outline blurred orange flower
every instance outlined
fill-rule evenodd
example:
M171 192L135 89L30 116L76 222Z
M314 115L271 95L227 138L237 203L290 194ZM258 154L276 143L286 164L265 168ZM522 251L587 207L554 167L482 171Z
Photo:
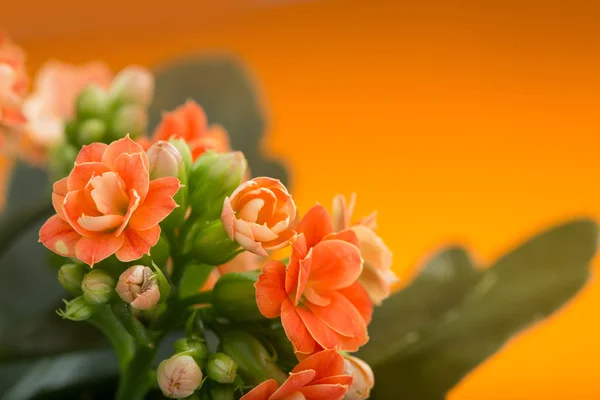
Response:
M334 233L331 217L322 206L317 205L308 212L297 227L299 236L293 246L288 268L280 261L271 260L264 265L256 285L256 300L261 313L268 318L275 318L280 316L284 329L300 358L317 351L321 348L355 351L368 341L367 325L370 321L373 307L366 290L356 282L362 271L362 261L355 232L348 230Z
M348 205L343 195L337 195L333 200L333 210L334 230L339 231L350 229L355 233L358 239L359 246L364 262L364 267L358 281L364 286L372 300L375 304L379 304L390 295L390 285L397 282L397 278L391 269L392 263L392 253L379 236L375 233L376 221L376 212L360 220L355 224L351 224L351 220L355 205L356 199L355 193L353 194Z
M68 257L75 257L91 266L113 254L121 261L126 262L138 259L158 242L161 230L158 224L177 206L173 198L180 186L179 179L172 177L164 177L150 181L149 177L147 157L141 146L127 136L108 145L96 143L83 147L69 176L55 183L52 199L57 214L49 219L40 229L40 241L48 248L58 254Z
M334 400L342 400L353 380L352 376L345 373L343 357L336 350L324 350L309 357L302 361L292 370L288 379L280 386L272 379L263 382L242 397L241 400L264 400L287 399Z
M163 113L162 120L156 129L152 138L148 143L147 146L159 140L167 140L172 137L181 138L185 140L188 144L192 153L193 160L195 160L208 150L213 150L217 152L225 152L230 151L229 138L227 133L223 127L219 125L208 125L206 114L202 108L194 101L188 100L186 103L178 107L174 111Z

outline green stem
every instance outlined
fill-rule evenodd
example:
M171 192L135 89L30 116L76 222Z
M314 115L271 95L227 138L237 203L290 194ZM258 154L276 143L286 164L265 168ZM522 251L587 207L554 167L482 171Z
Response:
M151 372L151 366L156 350L155 348L150 348L143 346L137 346L135 350L135 355L121 375L118 392L115 400L143 400L148 390L152 387Z
M52 204L47 200L46 200L27 206L20 210L5 215L0 222L0 257L9 248L11 244L23 234L31 227L43 218L51 216L54 211Z
M122 375L124 373L130 361L134 356L135 346L133 339L117 319L112 312L108 305L99 306L93 316L87 320L91 324L101 330L111 343L116 353L121 373Z
M205 291L185 298L180 301L181 305L185 307L198 304L210 304L212 301L212 291Z

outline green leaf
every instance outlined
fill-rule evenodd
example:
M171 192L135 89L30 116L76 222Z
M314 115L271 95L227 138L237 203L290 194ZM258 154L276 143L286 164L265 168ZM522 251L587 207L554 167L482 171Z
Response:
M56 310L52 309L8 330L0 334L0 362L49 356L89 349L104 347L108 347L108 343L99 331L85 323L78 323L60 318L56 314Z
M418 305L420 298L408 299L400 292L375 313L374 330L370 330L372 346L367 346L359 355L371 362L377 382L373 392L373 399L421 398L432 399L441 398L471 370L497 351L515 334L532 324L546 317L563 305L581 289L589 277L589 264L597 248L598 226L591 220L576 220L557 227L535 237L501 258L490 268L484 271L480 279L465 282L452 287L464 292L462 296L450 298L441 316L437 313L429 320L411 330L408 337L381 336L378 330L386 326L398 332L406 317L406 308L401 315L390 308L403 309L396 296L402 296L415 305L414 313L422 312ZM380 351L387 351L384 356Z

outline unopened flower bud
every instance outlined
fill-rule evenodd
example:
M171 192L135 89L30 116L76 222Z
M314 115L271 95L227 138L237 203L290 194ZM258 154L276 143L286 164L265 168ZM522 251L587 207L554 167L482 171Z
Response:
M112 82L110 90L110 96L112 100L121 103L133 103L145 106L149 106L152 100L154 92L154 77L150 71L140 66L132 65L120 71Z
M95 84L91 84L84 89L79 95L76 102L76 107L78 119L83 119L99 117L103 117L107 112L109 105L108 95L103 88Z
M179 138L173 137L168 140L168 142L177 148L182 158L186 172L190 172L192 168L192 154L189 146L186 140Z
M239 330L229 330L221 334L219 338L222 351L233 359L238 366L238 372L246 383L256 385L268 379L274 379L281 384L287 379L287 375L279 368L261 342L253 336L247 332Z
M174 398L179 399L187 397L193 394L196 389L201 385L203 376L200 368L192 357L188 355L182 355L176 354L170 358L161 362L158 367L157 374L158 383L164 395L170 398Z
M237 372L237 365L235 361L230 357L223 353L217 353L209 359L206 370L208 377L213 380L220 383L233 383L235 379Z
M109 301L113 294L115 286L115 280L105 271L98 269L94 269L87 274L86 274L82 281L81 288L83 292L83 297L89 302L93 304L103 304Z
M182 157L178 149L167 141L158 141L147 150L147 154L149 162L149 167L150 179L155 179L168 176L178 177L184 168Z
M208 351L207 347L204 341L198 338L182 338L177 340L174 344L175 352L178 353L184 353L191 356L198 362L207 358Z
M258 308L256 301L256 291L254 286L258 279L259 271L250 271L246 272L238 272L225 274L219 278L212 291L212 304L218 314L235 321L252 321L265 320Z
M231 240L225 231L221 220L215 220L196 232L190 232L192 236L189 246L196 257L198 261L211 265L221 265L227 262L234 256L237 249L239 249L239 244ZM197 221L200 223L203 221Z
M136 137L145 132L146 128L147 128L148 118L147 110L143 106L134 104L130 104L119 108L114 114L112 122L111 139L116 140L126 136L128 134L133 137Z
M344 353L345 370L345 374L353 376L353 382L345 395L344 400L360 400L369 398L370 392L374 385L374 375L369 365L361 359L345 354Z
M75 321L80 321L85 320L92 316L96 309L96 306L88 302L82 295L70 301L63 300L65 304L65 310L58 310L57 314L63 318Z
M190 205L199 218L205 220L212 220L220 217L223 206L224 199L232 193L241 183L247 168L247 162L242 152L216 153L213 151L209 151L196 160L192 168L189 179Z
M141 310L147 310L155 306L160 300L161 296L157 280L152 269L142 265L137 265L129 268L119 276L119 280L116 286L116 291L122 300L128 303L134 308Z
M71 293L76 294L81 294L81 289L82 283L84 276L89 270L87 266L79 264L66 264L59 268L58 279L60 283L65 289Z
M100 119L93 118L84 121L79 125L78 132L78 142L82 145L90 144L90 143L103 141L106 133L106 124Z

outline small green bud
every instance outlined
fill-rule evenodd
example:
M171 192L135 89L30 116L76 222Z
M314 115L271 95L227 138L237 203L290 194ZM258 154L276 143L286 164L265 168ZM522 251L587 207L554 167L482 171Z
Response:
M220 383L233 383L235 379L237 372L237 365L235 361L230 357L223 353L217 353L209 359L206 369L208 377L213 380Z
M59 180L66 176L68 176L72 169L78 153L78 149L76 147L66 143L63 143L50 149L49 162L49 168L51 177L55 180Z
M281 384L287 379L287 375L279 368L261 342L249 333L239 330L228 330L219 337L222 351L233 359L238 366L238 372L246 383L256 385L268 379L274 379Z
M81 288L83 292L83 296L89 303L96 304L103 304L108 302L112 297L115 289L116 281L106 272L100 269L94 269L85 275L81 284Z
M250 272L229 273L225 274L219 278L212 291L212 304L218 314L235 321L250 321L265 320L258 308L256 301L256 293L254 285L257 282L259 271L248 271Z
M85 274L89 271L88 267L84 265L72 264L66 264L61 266L58 273L58 279L60 283L65 289L71 293L76 294L81 294L82 292L81 288L83 279Z
M78 119L82 120L83 119L94 118L98 117L101 118L105 116L109 107L108 95L104 89L99 86L94 84L90 84L78 95L76 102L76 107Z
M220 218L208 224L197 232L195 232L192 241L191 251L199 262L211 265L221 265L227 262L233 258L240 247L238 243L231 240L225 231Z
M57 314L63 318L68 319L74 321L80 321L85 320L92 316L96 309L96 305L87 302L83 296L80 296L75 298L70 301L63 300L66 306L64 310L57 310Z
M121 107L114 113L111 126L111 135L110 140L116 140L125 137L128 133L131 137L135 137L139 136L145 132L147 128L148 118L147 110L143 106L132 104Z
M234 385L223 384L219 384L211 381L210 390L211 400L235 400L234 393Z
M77 119L74 119L67 122L66 121L65 128L65 134L68 142L74 145L80 146L79 145L79 138L78 140L79 132L79 123Z
M102 120L94 118L83 121L79 126L78 132L79 130L78 140L81 145L86 145L95 142L100 142L104 141L105 136L107 129L106 124Z
M247 162L242 152L216 153L213 151L209 151L196 160L192 168L189 179L190 204L193 210L200 219L207 220L212 220L220 218L224 200L228 196L239 186L246 172L247 166Z
M198 362L199 362L207 358L208 352L207 346L203 340L199 338L182 338L177 340L174 344L175 352L178 353L184 353L190 355Z
M149 70L143 67L132 65L119 72L112 82L110 90L110 96L111 100L120 104L133 103L145 106L149 106L152 100L154 89L154 78Z
M185 166L181 155L178 149L169 142L161 140L152 145L147 151L149 163L150 180L168 176L177 177L182 173L185 173Z
M160 293L160 302L162 303L166 301L169 297L171 292L171 288L170 284L168 280L161 269L153 262L152 265L154 269L155 273L155 278L157 282Z
M168 142L178 149L185 167L185 169L188 173L191 171L192 167L193 160L191 152L189 146L185 140L180 138L173 138L168 139Z

